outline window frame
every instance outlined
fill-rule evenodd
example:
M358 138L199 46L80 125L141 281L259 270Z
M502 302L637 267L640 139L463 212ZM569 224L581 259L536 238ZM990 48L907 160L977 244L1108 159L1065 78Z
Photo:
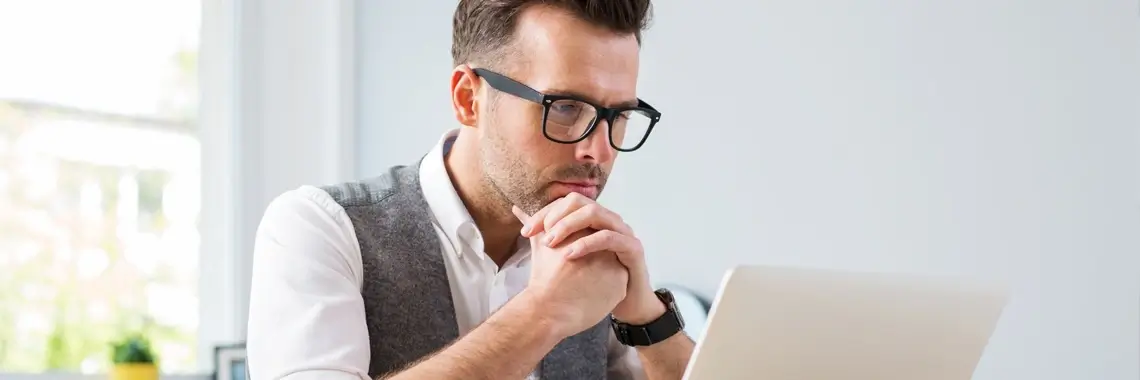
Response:
M202 151L211 153L201 155L201 171L210 175L201 175L201 201L199 229L200 243L199 259L198 310L199 319L197 346L198 368L204 373L213 373L213 346L240 339L238 321L233 316L241 305L235 291L225 291L235 288L240 279L240 270L236 247L235 217L227 210L234 210L238 186L234 166L237 161L235 135L238 127L239 93L239 44L240 3L221 0L202 0L202 7L198 69L199 81L199 137Z
M200 58L200 132L203 154L203 181L202 248L200 262L200 302L220 307L200 307L199 354L200 368L212 373L214 346L245 342L254 234L267 204L280 193L304 184L325 184L347 180L355 176L356 48L355 1L281 2L270 0L203 0L203 22ZM289 57L289 70L283 70L277 57Z

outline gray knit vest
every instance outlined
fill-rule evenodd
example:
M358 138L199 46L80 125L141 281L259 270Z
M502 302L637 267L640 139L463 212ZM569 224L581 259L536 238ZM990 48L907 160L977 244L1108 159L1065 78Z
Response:
M417 165L391 167L384 175L367 180L324 187L325 191L344 208L354 227L362 255L364 281L362 289L371 353L369 373L373 378L400 370L445 347L459 337L453 300L438 237L433 227L434 216L423 196ZM540 377L544 380L577 380L604 379L606 374L608 323L604 319L592 328L564 340L545 356L539 366Z

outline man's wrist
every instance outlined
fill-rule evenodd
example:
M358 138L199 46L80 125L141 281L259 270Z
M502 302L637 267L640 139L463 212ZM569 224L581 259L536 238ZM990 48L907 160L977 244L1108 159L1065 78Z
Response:
M614 314L613 318L619 321L630 325L639 326L648 324L656 320L666 313L667 309L666 305L655 294L650 293L648 297L642 297L642 301L638 303L638 307L628 314Z
M558 312L552 305L545 301L531 288L526 288L511 300L513 305L517 307L524 320L533 323L534 328L540 330L545 334L547 338L555 344L575 333L570 331L571 322L567 314Z

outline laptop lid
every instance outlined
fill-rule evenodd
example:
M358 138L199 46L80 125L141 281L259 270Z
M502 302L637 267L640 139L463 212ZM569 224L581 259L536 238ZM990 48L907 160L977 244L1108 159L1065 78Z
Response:
M725 275L711 310L707 326L688 366L685 380L769 379L774 380L846 379L851 380L970 380L1008 299L1006 291L993 287L943 279L909 275L858 273L809 269L760 266L743 266L732 269Z

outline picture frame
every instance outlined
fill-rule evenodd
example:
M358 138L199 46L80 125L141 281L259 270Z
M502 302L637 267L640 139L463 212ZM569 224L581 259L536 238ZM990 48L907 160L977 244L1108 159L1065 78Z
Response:
M248 380L248 371L246 363L246 348L244 343L216 346L214 351L214 380Z

